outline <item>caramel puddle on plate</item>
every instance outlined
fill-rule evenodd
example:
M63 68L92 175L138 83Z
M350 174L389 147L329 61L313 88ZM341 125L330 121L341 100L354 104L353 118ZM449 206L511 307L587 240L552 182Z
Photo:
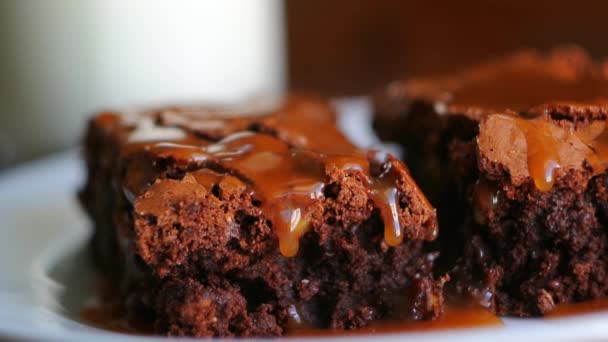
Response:
M489 326L503 326L499 318L483 308L477 307L466 308L456 307L448 307L441 318L431 321L414 321L410 320L398 321L383 321L375 322L364 328L353 330L338 330L313 328L290 320L285 337L328 336L344 336L409 332L435 331L445 329L462 329ZM81 311L81 320L97 328L127 334L154 335L153 326L151 322L140 319L129 317L123 303L111 283L107 280L101 279L98 283L97 295L88 303L84 305Z
M370 326L354 330L345 330L317 329L304 326L294 322L289 325L285 336L290 337L333 336L345 336L375 334L384 334L408 332L414 332L435 331L447 329L460 329L497 326L502 326L502 321L496 316L485 309L476 307L470 308L448 307L445 311L443 317L436 320L426 321L414 321L410 320L398 321L373 322Z
M105 330L127 334L138 335L154 335L153 323L138 317L129 317L127 310L114 285L107 279L100 277L97 283L96 295L83 305L80 313L80 317L82 321L94 327Z
M576 303L564 304L559 305L552 311L545 316L545 318L549 319L575 315L582 314L594 313L603 311L608 309L608 297L593 300Z

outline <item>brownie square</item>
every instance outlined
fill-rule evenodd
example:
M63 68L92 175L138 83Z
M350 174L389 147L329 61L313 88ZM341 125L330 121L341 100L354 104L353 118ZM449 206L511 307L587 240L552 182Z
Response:
M411 79L395 82L375 97L375 128L382 139L400 142L405 148L405 161L411 168L413 176L438 210L440 229L441 266L452 270L453 287L462 295L470 296L497 313L524 316L546 314L558 304L582 301L606 295L608 290L606 242L607 215L606 188L606 121L608 113L607 66L593 61L582 50L572 47L557 49L546 55L531 51L523 51L503 59L476 66L457 74L444 77Z
M334 112L319 99L291 96L266 103L252 103L240 108L174 107L138 112L105 112L92 119L84 144L88 178L79 198L95 224L92 248L100 269L118 285L129 314L149 319L158 333L180 336L267 336L288 334L290 325L340 329L354 329L397 314L417 319L432 319L441 315L443 278L434 281L431 268L437 255L424 245L436 237L437 223L435 211L410 176L404 164L389 155L358 150L343 137L334 124Z

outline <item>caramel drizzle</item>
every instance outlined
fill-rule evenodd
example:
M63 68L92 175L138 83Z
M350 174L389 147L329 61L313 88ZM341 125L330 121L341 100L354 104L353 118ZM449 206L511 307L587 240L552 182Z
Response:
M555 181L553 173L556 169L561 168L562 162L557 149L561 141L551 134L550 127L551 123L547 122L543 117L539 116L531 119L527 119L520 117L513 118L525 136L527 144L527 155L528 171L535 185L540 191L545 192L551 190Z
M593 158L589 161L591 165L594 169L605 170L608 168L608 118L607 118L603 129L599 135L592 141L587 144L594 152Z
M394 179L393 179L385 174L385 176L374 178L370 185L371 189L370 193L372 198L375 203L382 203L379 207L381 217L385 227L384 236L386 243L390 246L396 246L402 243L403 239L403 228L399 221L399 200L398 191L394 186Z
M401 244L403 240L403 228L399 220L399 193L395 185L396 180L390 169L392 164L386 163L387 168L381 172L377 177L372 177L369 172L369 161L361 156L347 155L334 155L336 156L326 157L325 161L327 165L332 165L342 170L350 170L354 169L360 171L366 176L368 185L368 194L378 208L385 227L384 238L386 242L389 246L397 246Z
M310 207L324 196L325 178L325 167L336 167L343 170L357 170L363 173L368 183L368 193L379 210L385 225L385 240L391 247L400 244L403 239L403 229L399 221L398 193L392 173L388 169L378 177L370 177L368 158L360 152L349 154L323 154L292 148L281 140L269 135L250 132L240 132L231 135L217 143L201 146L188 139L174 143L162 142L148 145L144 148L154 154L171 156L203 164L211 162L221 165L248 180L262 201L261 210L268 217L279 240L280 253L288 257L295 256L299 248L299 240L309 229L311 224ZM200 174L194 178L201 178L207 185L218 181L213 174Z
M483 225L488 223L486 217L490 216L499 202L500 190L495 184L484 177L480 177L476 182L473 189L473 218L477 224Z
M194 119L180 111L173 113L179 120L172 119L186 132L183 139L163 139L161 133L171 132L178 127L164 124L156 125L151 129L141 120L137 120L135 132L151 141L129 142L129 135L122 152L128 154L144 150L157 156L172 158L181 163L185 161L201 165L216 164L221 170L226 170L250 184L250 188L261 201L260 209L269 220L278 238L281 253L286 256L296 256L299 246L299 240L309 229L313 220L310 208L319 200L323 198L326 179L326 168L334 167L346 171L356 171L366 184L369 197L379 211L385 226L385 240L391 246L398 246L403 241L403 228L399 220L399 198L394 172L390 170L390 162L382 161L386 169L379 175L371 177L368 156L353 146L335 127L333 113L323 102L290 97L278 108L252 120L248 117L232 116L224 117L205 113L203 109L196 113ZM124 192L134 199L145 188L144 184L154 179L154 172L143 168L142 172L130 170L124 182L127 187ZM196 136L201 124L211 120L219 120L225 124L226 133L238 131L215 143L200 139ZM209 186L219 182L218 175L196 172L195 178ZM243 130L258 124L261 131L273 134L255 133Z
M583 142L589 149L585 159L596 172L604 172L608 164L608 132L606 128L608 121L604 122L604 126L599 133L594 134L588 130L562 129L564 134L556 135L551 131L555 129L555 125L542 115L529 118L523 116L499 115L505 119L514 121L525 137L527 146L527 164L529 174L537 189L543 192L551 190L555 182L555 171L567 165L560 151L573 138Z

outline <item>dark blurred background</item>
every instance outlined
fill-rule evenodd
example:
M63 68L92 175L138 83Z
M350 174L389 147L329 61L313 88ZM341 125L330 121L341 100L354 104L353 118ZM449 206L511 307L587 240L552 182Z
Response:
M217 2L145 0L93 0L71 1L4 0L0 2L0 94L0 169L5 167L77 145L88 117L94 112L107 107L122 108L126 105L162 102L178 102L192 98L214 101L258 93L294 90L312 92L332 97L364 95L394 79L406 76L446 72L523 47L546 49L564 43L577 43L598 58L608 55L607 1L593 0L566 1L482 0L458 1L442 0L236 0Z
M595 57L608 56L608 1L594 0L556 0L552 1L504 0L474 0L464 1L434 0L384 1L364 0L353 1L343 0L309 0L305 1L287 0L286 10L289 82L291 88L317 91L331 96L361 94L403 75L440 73L452 70L523 47L546 49L558 44L575 43L584 47Z

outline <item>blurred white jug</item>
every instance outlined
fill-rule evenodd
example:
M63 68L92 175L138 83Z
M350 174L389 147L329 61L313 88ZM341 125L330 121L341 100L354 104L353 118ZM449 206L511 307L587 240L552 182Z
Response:
M222 1L194 0L63 0L44 1L33 0L5 0L0 3L0 130L0 164L31 157L76 143L80 137L87 118L100 109L194 101L229 102L248 97L280 93L285 85L283 14L281 0L226 0Z

